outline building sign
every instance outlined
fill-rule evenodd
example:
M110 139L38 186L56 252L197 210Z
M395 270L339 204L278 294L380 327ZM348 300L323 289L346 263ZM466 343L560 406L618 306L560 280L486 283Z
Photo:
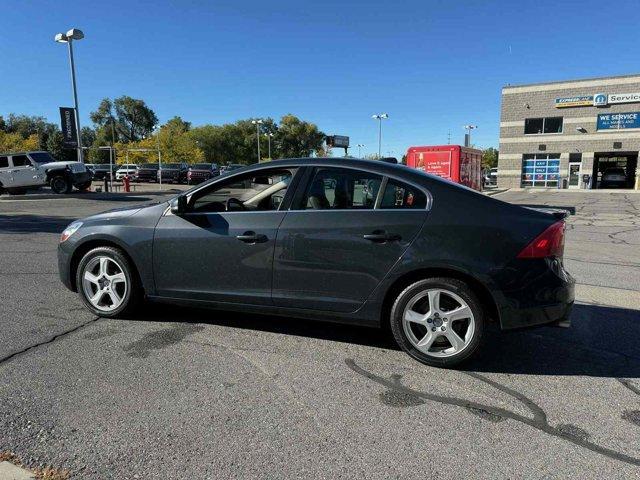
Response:
M612 130L627 129L640 128L640 112L627 112L629 113L605 114L599 114L597 118L597 130Z
M416 168L425 172L445 178L451 179L452 169L451 151L435 151L433 152L415 152L415 162Z
M77 148L78 144L77 132L75 120L75 109L70 107L60 107L61 127L63 138L63 148Z
M640 93L627 93L623 94L610 94L608 97L608 104L633 103L640 103Z
M326 136L326 142L328 147L345 148L349 147L349 136L334 135L332 136Z
M594 100L594 95L583 95L581 96L555 98L555 104L556 108L564 108L582 106L593 106Z
M593 106L606 106L608 103L608 96L603 93L599 93L594 95L593 102Z

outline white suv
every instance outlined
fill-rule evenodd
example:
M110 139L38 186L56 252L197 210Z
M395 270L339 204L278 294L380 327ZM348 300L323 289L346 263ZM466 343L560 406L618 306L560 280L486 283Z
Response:
M92 175L81 162L63 162L55 160L48 152L42 151L24 152L5 154L0 154L0 193L5 190L12 194L21 194L32 188L49 185L55 193L69 193L74 186L80 190L84 190L90 187Z
M131 178L133 178L137 172L138 168L137 164L122 164L116 171L115 176L116 180L121 180L126 174Z

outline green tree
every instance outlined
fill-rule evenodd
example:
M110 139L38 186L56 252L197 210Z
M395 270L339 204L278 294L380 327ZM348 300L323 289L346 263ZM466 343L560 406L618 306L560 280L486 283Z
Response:
M497 167L498 161L498 157L499 153L498 150L492 147L490 147L483 150L482 159L482 163L481 161L482 168L490 168Z
M322 152L325 134L319 130L315 124L300 120L299 118L291 114L283 115L276 134L277 151L280 158L297 157L304 157L308 156L313 152Z
M113 100L106 98L102 100L98 107L98 109L90 114L91 119L101 131L100 136L104 136L111 137L111 126L113 125L116 138L111 138L112 142L120 141L124 143L135 142L149 136L158 122L158 119L153 110L148 107L143 100L133 98L125 95Z

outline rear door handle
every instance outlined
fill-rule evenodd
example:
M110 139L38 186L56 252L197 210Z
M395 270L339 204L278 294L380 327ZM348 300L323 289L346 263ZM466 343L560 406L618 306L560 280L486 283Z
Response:
M237 239L243 242L251 244L260 243L266 242L268 239L266 235L262 234L257 234L252 231L248 231L243 234L235 236Z
M401 239L401 236L397 234L390 234L382 230L377 230L369 234L362 235L364 239L371 241L375 243L385 243L393 241L397 241Z

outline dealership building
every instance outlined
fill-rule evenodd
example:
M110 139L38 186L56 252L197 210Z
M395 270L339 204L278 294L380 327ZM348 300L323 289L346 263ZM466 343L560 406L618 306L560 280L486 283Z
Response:
M506 188L603 188L603 174L608 171L607 181L617 172L620 188L640 188L640 171L637 167L640 148L640 75L623 76L512 86L502 88L498 174L498 186Z

